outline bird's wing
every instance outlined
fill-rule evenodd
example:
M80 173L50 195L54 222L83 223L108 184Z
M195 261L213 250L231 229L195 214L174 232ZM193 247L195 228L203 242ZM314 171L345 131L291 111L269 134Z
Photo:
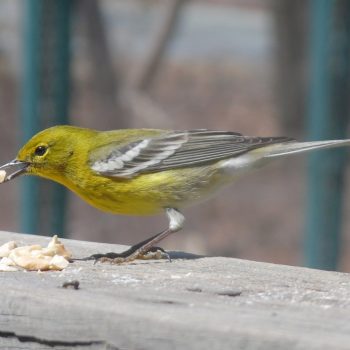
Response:
M291 138L281 137L251 137L232 132L201 130L179 131L168 132L160 136L148 137L127 144L122 146L109 147L108 152L97 158L92 156L91 168L102 175L115 177L128 178L136 176L142 173L147 173L191 166L209 164L215 161L236 156L256 148L275 143L291 141Z

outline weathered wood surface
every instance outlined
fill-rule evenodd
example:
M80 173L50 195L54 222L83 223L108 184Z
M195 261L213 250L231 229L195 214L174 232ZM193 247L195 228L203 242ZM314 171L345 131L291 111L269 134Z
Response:
M350 349L350 275L345 274L218 257L192 258L175 258L172 263L165 261L142 261L132 264L120 266L87 262L75 262L62 272L6 272L0 273L1 282L0 295L0 349L7 349L228 349ZM64 240L66 245L77 258L98 252L119 251L125 247L98 243ZM0 244L13 239L23 243L34 243L47 244L49 238L0 232ZM80 281L80 290L61 288L63 283L72 279Z

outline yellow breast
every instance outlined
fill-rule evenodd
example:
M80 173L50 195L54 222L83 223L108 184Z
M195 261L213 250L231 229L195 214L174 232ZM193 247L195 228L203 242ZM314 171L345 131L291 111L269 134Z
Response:
M115 214L138 215L152 215L160 213L167 207L180 208L187 206L206 198L219 186L220 180L213 168L206 166L201 167L177 169L155 173L142 174L130 179L124 179L113 177L107 177L92 173L79 179L54 179L67 187L93 206L101 210Z

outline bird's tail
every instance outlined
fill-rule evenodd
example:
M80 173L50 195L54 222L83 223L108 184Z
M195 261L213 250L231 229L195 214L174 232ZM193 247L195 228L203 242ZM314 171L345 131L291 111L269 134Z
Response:
M262 147L261 151L265 153L263 157L265 158L269 158L287 155L297 153L310 151L318 149L323 149L337 147L350 146L350 139L345 140L331 140L321 141L299 142L291 141L282 143L274 144L266 147Z

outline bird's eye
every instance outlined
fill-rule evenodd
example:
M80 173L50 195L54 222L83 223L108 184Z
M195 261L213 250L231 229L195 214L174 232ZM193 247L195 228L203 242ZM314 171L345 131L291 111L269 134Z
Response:
M35 149L35 155L38 156L42 156L46 153L47 149L47 147L45 146L41 146L43 145L39 146Z

